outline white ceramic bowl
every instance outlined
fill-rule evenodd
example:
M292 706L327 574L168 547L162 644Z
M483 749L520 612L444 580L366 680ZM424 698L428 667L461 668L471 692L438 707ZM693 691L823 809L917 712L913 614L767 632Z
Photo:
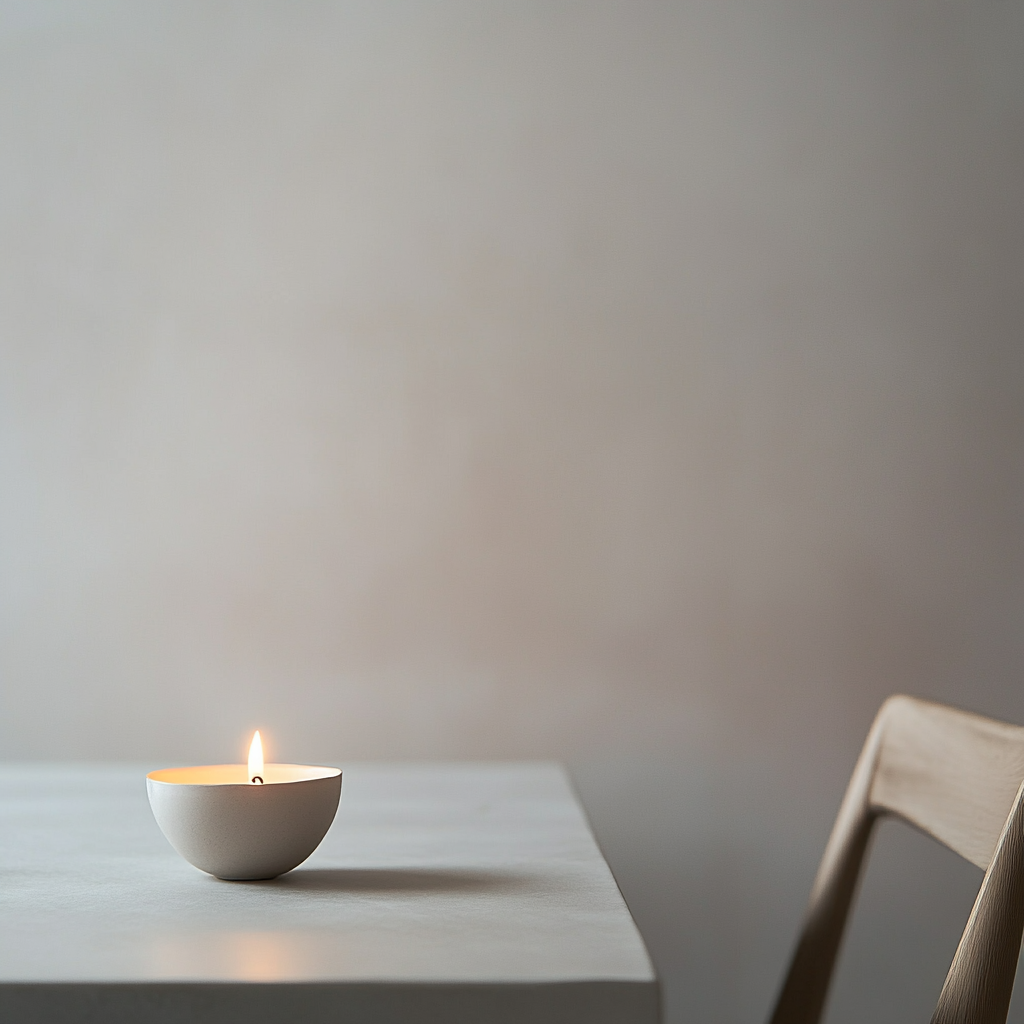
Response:
M157 823L173 847L193 865L220 878L230 880L271 879L297 866L315 850L332 824L340 799L342 776L340 768L280 764L264 765L264 785L249 783L246 765L221 765L157 770L147 776L148 797Z

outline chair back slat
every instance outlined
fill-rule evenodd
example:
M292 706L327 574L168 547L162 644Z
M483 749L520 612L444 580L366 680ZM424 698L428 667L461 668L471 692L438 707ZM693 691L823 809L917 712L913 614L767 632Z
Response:
M882 736L869 796L870 808L900 816L984 870L989 867L998 840L1024 775L1024 729L952 708L899 696L888 701L881 716Z
M884 702L869 733L849 783L812 888L804 924L771 1018L771 1024L818 1024L873 825L880 815L893 813L926 832L986 872L938 1001L932 1024L1006 1024L1024 924L1024 729L911 697L896 696Z

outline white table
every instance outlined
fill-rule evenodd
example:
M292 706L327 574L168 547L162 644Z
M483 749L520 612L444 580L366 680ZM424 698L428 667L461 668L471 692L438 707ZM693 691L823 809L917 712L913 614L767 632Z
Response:
M296 870L271 882L220 882L179 858L160 833L147 805L143 766L0 765L0 1020L28 1024L66 1021L252 1024L387 1024L391 1022L579 1024L654 1024L659 1018L658 984L644 946L561 768L550 764L344 764L342 799L336 821L316 854Z

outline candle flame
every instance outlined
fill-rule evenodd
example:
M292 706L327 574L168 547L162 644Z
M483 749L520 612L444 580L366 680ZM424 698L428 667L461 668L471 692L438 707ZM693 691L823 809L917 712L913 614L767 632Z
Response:
M264 762L262 744L258 729L254 734L249 750L248 761L248 776L251 783L256 784L263 784Z

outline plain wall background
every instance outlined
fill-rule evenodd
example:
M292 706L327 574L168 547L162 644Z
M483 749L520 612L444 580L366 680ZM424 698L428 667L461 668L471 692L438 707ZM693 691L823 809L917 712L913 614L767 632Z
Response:
M873 713L888 692L906 690L1024 723L1024 344L1024 3L699 0L691 3L20 3L0 5L0 758L136 758L156 764L238 759L257 725L278 759L555 757L567 761L664 977L670 1020L755 1021L767 1013L833 814ZM980 876L975 871L896 825L881 834L836 988L833 1021L927 1018Z

